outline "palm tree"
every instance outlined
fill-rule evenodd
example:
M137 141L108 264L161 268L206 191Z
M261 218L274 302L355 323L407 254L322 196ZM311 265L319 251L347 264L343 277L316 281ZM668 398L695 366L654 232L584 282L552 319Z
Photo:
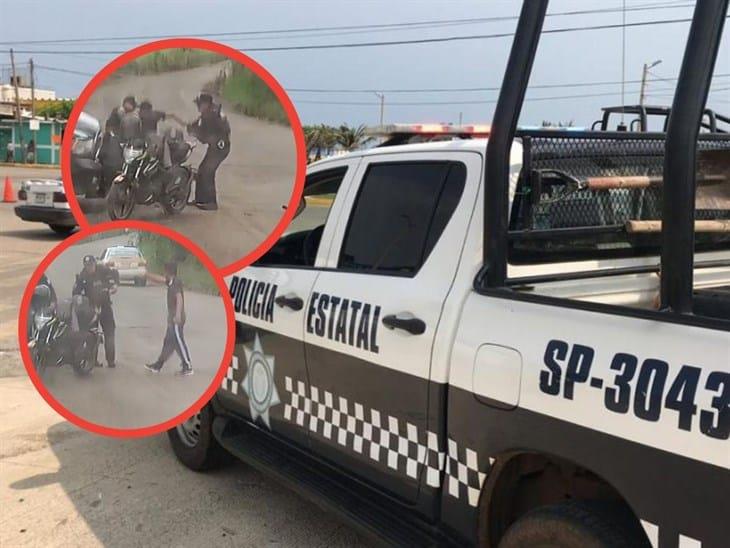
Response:
M342 124L336 131L336 141L345 151L351 151L359 148L368 143L371 139L370 137L366 136L364 124L356 127L350 127L346 124Z

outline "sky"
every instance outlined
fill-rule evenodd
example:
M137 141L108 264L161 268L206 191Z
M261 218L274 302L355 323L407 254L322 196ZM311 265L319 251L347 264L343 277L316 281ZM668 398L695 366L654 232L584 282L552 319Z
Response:
M268 69L285 89L322 89L326 92L289 91L303 124L378 124L381 101L373 90L383 90L385 123L436 122L490 123L498 91L427 92L423 89L499 87L511 44L511 36L388 46L277 51L251 51L263 47L409 40L513 33L521 4L518 0L444 1L410 0L373 0L243 1L215 2L202 0L142 1L105 1L67 0L63 2L0 0L0 74L6 83L10 47L26 53L16 53L16 64L23 69L31 56L37 67L37 87L52 88L62 97L75 97L88 82L90 76L53 71L45 67L94 74L117 55L111 52L127 50L146 41L138 39L52 44L28 44L23 41L158 35L190 36L205 33L232 33L439 21L438 24L404 27L323 30L269 34L229 35L213 39L244 51ZM637 104L643 64L662 60L649 74L646 104L670 105L690 23L625 28L625 49L620 28L545 34L541 40L520 125L539 125L544 120L587 126L600 117L600 107L621 104L622 57L625 53L625 104ZM552 0L544 29L622 24L622 0ZM626 23L690 18L693 2L689 0L626 0ZM727 25L708 106L722 113L730 112L730 39ZM566 15L565 11L612 10L594 14ZM370 90L353 94L341 89ZM47 50L69 52L60 54L40 53ZM651 6L651 11L631 10ZM574 85L597 82L601 85Z

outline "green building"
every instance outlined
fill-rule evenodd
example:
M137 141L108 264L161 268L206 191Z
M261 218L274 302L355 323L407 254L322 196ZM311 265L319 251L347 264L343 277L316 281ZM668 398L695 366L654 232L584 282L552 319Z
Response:
M67 121L36 119L38 130L32 131L30 125L31 119L23 119L21 123L23 143L26 148L32 138L36 145L36 154L35 163L56 165L60 164L60 156L61 140ZM19 125L16 120L9 118L0 118L0 162L7 162L7 143L12 140L15 145L15 162L23 162L23 153L21 149Z

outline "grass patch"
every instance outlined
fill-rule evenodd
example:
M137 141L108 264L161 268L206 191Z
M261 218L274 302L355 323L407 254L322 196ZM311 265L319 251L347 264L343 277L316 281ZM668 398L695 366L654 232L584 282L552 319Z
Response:
M151 272L163 275L164 271L164 263L173 261L178 263L178 276L181 280L185 289L213 295L219 295L219 289L212 276L201 262L184 248L175 242L157 234L148 232L140 232L139 247L147 262L147 267Z
M246 67L240 64L234 63L229 75L219 83L219 92L226 101L232 105L233 110L247 116L270 121L289 126L289 120L282 106L273 91L259 77Z
M170 48L172 49L159 50L140 57L131 62L118 72L122 74L134 74L139 75L152 74L189 69L224 61L225 57L219 54L205 50L189 48Z

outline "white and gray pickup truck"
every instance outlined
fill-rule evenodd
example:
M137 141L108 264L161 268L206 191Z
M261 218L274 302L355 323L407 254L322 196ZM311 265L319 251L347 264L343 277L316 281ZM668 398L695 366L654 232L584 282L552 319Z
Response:
M730 531L730 181L718 166L730 151L730 133L698 133L713 64L728 4L727 0L698 1L667 133L515 130L547 4L545 0L525 1L489 139L461 139L380 147L318 162L308 168L302 205L284 236L255 264L228 278L237 324L235 356L216 395L201 411L168 434L177 457L194 471L213 467L232 454L278 479L388 545L520 547L728 547Z
M342 489L352 512L384 512L376 521L399 522L407 539L415 522L452 531L459 542L476 543L480 522L497 538L524 519L554 520L606 527L626 523L628 538L687 537L720 547L728 537L727 509L730 423L730 241L727 234L702 236L695 271L696 291L709 297L726 292L725 309L680 321L656 311L659 285L656 233L627 232L627 222L657 218L657 189L574 190L554 166L576 178L596 176L630 149L637 166L661 168L660 141L640 138L612 142L570 133L522 134L511 152L510 295L485 295L479 280L482 263L482 204L485 140L476 139L378 148L313 164L308 171L303 208L278 243L260 261L229 279L239 331L234 360L215 399L201 414L171 433L178 455L193 468L207 464L219 444L237 454L259 448L245 460L260 459L274 468L289 458L306 467L298 481L317 490ZM529 201L531 183L542 172L540 200ZM730 148L730 137L724 135L711 144ZM577 161L574 147L581 147L591 156ZM730 212L701 210L708 217Z
M58 179L34 179L23 181L18 192L18 204L15 208L15 214L24 221L45 223L55 232L63 235L70 234L77 225L67 200L62 180Z

